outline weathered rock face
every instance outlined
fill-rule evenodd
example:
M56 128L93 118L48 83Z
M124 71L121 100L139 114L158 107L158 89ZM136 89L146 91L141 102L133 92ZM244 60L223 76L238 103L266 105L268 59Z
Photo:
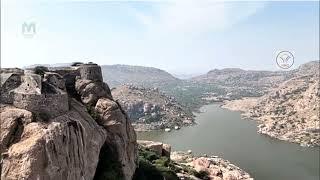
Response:
M113 151L117 153L116 156L118 160L121 164L122 169L125 179L131 180L136 168L137 158L136 160L137 154L136 135L134 130L129 121L126 115L122 110L120 105L116 102L112 100L105 98L100 98L97 103L95 109L99 117L97 120L98 124L104 127L107 131L109 136L108 137L106 143L113 147Z
M10 180L22 179L57 180L68 180L93 179L99 159L99 152L107 137L107 133L102 127L98 125L86 111L85 107L72 99L70 111L65 114L45 122L38 121L32 123L33 116L29 111L23 110L10 106L4 106L1 110L1 123L7 126L1 126L1 130L5 132L1 134L1 152L3 156L3 162L2 166L1 179Z
M111 93L109 88L108 85L102 82L98 81L97 82L95 81L83 79L77 79L75 83L75 88L78 93L81 97L81 101L86 104L91 105L95 105L99 98L105 97L109 97L111 100Z
M1 122L1 128L0 139L1 143L0 146L0 151L3 152L12 144L20 138L23 129L23 125L30 123L31 123L33 118L32 113L26 110L14 108L7 107L3 105L1 105L1 114L0 118Z
M120 175L117 179L131 180L135 171L137 160L137 154L136 135L125 113L117 102L113 100L110 90L107 84L103 83L101 78L101 71L93 71L101 67L90 63L90 66L80 66L82 70L81 76L72 77L66 76L59 76L63 74L49 72L45 72L43 77L32 73L26 76L18 75L26 78L39 77L37 82L31 87L29 81L23 80L20 89L23 87L23 91L18 91L24 101L26 89L34 94L38 93L36 97L41 103L34 103L34 98L27 103L34 108L25 108L17 104L16 98L4 102L10 104L0 104L1 108L1 118L0 150L2 162L0 167L1 175L1 179L10 180L24 179L29 180L81 180L106 179L106 174L116 173ZM15 76L9 75L6 79L5 84L1 84L1 92L11 92L12 88L16 88L16 80ZM52 99L58 102L59 107L65 107L63 112L56 114L48 99ZM47 90L54 90L66 96L60 96L64 99L55 98L51 98L52 92ZM45 107L44 109L51 109L52 116L43 116L44 111L41 107ZM68 74L79 74L77 68L68 70ZM68 79L72 79L66 87L65 83ZM42 88L41 92L36 91ZM0 96L5 97L6 94ZM16 107L24 108L20 109Z

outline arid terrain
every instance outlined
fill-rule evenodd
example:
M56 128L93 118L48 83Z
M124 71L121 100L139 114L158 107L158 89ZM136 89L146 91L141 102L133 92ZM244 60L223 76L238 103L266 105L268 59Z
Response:
M233 110L242 111L244 116L248 118L257 119L260 123L258 132L264 134L280 139L301 144L303 146L320 146L319 104L320 100L319 87L319 69L318 71L319 64L315 62L303 65L295 71L293 71L293 76L292 78L281 83L275 88L271 89L268 93L261 97L255 98L245 98L240 100L228 101L223 107Z
M175 102L174 98L166 96L155 89L138 88L134 86L123 86L113 90L112 94L107 84L103 82L100 66L93 63L89 63L68 67L61 67L50 70L42 66L25 70L19 69L1 69L1 124L0 145L1 159L0 163L1 179L9 180L24 179L35 179L39 180L56 179L76 180L81 179L139 180L144 179L168 179L172 180L185 179L197 180L202 179L215 179L234 180L250 179L250 175L228 161L215 156L209 157L203 157L193 156L191 152L174 154L171 158L171 145L155 142L149 142L138 145L136 134L128 116L143 118L150 116L160 116L158 120L166 125L183 125L183 119L193 124L192 114L187 114L180 105ZM136 106L135 99L139 99L138 109L143 109L142 114L135 114L135 109L131 109L131 105ZM123 101L119 104L118 97ZM130 109L134 114L130 114Z
M194 124L193 114L188 111L176 101L174 97L168 96L158 90L158 88L146 88L130 85L123 85L112 89L112 94L115 99L119 101L122 106L127 113L136 131L143 131L163 129L168 128L172 129L190 125Z
M145 99L157 99L158 103L164 101L159 99L169 100L163 97L172 95L176 103L184 109L185 114L189 114L205 104L217 102L226 102L225 107L234 110L243 112L246 117L256 119L263 123L259 127L259 132L280 139L298 143L304 146L315 146L319 145L319 105L319 62L313 61L302 65L295 69L288 71L255 71L232 68L218 70L218 69L211 70L207 74L184 80L175 79L163 71L157 79L157 83L153 84L153 80L137 78L129 81L124 79L129 79L132 69L138 69L134 71L137 77L144 77L140 69L134 66L122 66L122 72L121 76L124 77L122 83L128 83L137 89L126 90L124 94L120 99L128 97L127 94L132 94L133 99L138 100L145 96ZM149 91L135 92L139 89L145 89L142 84L148 84ZM174 117L179 118L179 114L175 113L171 113L170 120ZM158 69L146 68L155 73L159 71ZM158 129L162 126L158 126L152 129ZM138 111L131 112L128 114L133 114ZM157 94L162 94L165 96L160 96ZM152 89L158 89L154 92ZM109 68L115 68L110 66Z

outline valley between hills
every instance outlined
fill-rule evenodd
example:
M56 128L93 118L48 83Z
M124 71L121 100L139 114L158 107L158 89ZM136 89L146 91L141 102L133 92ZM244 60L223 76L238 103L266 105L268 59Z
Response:
M211 151L210 154L193 154L193 150L183 151L173 151L175 147L165 143L139 140L137 136L140 131L163 132L170 135L169 131L179 132L190 126L197 128L196 114L202 113L200 107L210 104L216 104L232 111L241 111L244 124L246 119L255 120L258 124L258 133L307 147L320 146L319 107L319 61L312 61L289 71L254 71L231 68L218 70L214 69L203 75L184 80L179 79L162 70L149 67L121 65L106 65L102 66L92 63L79 63L62 67L46 67L42 66L30 67L23 70L15 68L1 69L1 147L1 179L66 179L70 180L87 179L135 180L146 179L176 179L253 180L251 174L230 162L211 153L220 153ZM224 137L228 135L228 127L220 126L226 129L216 129L216 131L222 130ZM315 175L312 170L310 177Z
M198 112L202 105L218 102L223 103L223 107L236 111L241 111L244 118L256 119L260 124L258 132L275 138L300 144L303 146L320 146L319 127L319 62L313 61L302 65L296 69L288 71L261 71L245 70L234 68L220 69L214 69L205 74L185 80L181 80L166 72L155 68L137 66L119 65L102 66L103 76L108 77L107 82L113 88L112 93L120 102L126 102L125 106L135 125L137 131L141 131L162 129L186 126L196 124L193 119L192 112ZM145 112L147 106L154 106L154 112Z

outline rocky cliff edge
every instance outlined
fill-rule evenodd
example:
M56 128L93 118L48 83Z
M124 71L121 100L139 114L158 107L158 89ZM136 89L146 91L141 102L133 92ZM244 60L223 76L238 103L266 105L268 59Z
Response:
M29 70L27 71L12 69L1 70L1 126L0 141L1 163L1 179L8 180L24 179L29 180L77 180L100 179L132 179L136 168L137 158L137 152L136 135L125 113L117 102L113 100L109 87L102 81L101 68L95 64L83 64L75 67L71 67L50 71L46 68ZM59 101L55 101L55 98L64 98L63 104ZM53 115L52 111L59 112Z

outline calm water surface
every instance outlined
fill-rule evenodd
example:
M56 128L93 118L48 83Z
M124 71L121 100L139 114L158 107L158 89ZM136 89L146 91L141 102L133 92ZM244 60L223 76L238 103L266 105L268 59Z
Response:
M178 131L166 132L150 132L138 133L138 139L160 141L171 144L174 150L186 150L190 149L197 154L208 154L217 155L230 161L248 172L257 180L319 180L319 148L308 148L270 138L264 135L257 134L257 122L241 119L240 113L221 108L219 104L208 105L203 107L204 113L196 114L196 120L198 125L190 127L184 128Z

